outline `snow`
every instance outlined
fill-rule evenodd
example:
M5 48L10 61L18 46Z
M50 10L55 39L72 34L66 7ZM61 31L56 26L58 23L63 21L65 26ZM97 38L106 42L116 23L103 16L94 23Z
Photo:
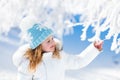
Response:
M80 35L80 39L83 40L93 41L97 39L101 39L100 37L101 33L107 31L108 29L108 32L103 40L108 40L112 38L113 38L110 49L116 52L116 57L113 58L113 55L104 53L99 56L90 64L86 67L79 70L72 70L66 71L67 79L68 80L120 80L120 75L119 77L120 71L120 55L117 53L120 53L120 1L118 0L99 0L101 1L95 0L51 0L53 1L47 0L40 0L42 1L36 0L0 0L0 52L0 80L16 80L17 76L17 71L16 67L12 64L12 56L15 50L22 44L19 43L21 43L19 39L23 39L22 38L28 28L32 26L34 23L38 22L43 24L53 29L58 36L58 37L62 38L62 35L66 33L67 34L73 33L73 27L76 26L82 25L83 29L82 30L82 34ZM6 35L10 35L10 33L9 32L14 28L12 27L20 29L18 31L14 30L13 34L18 35L17 40L11 39ZM92 37L88 39L86 34L87 30L91 25L93 28L93 32L96 34ZM75 19L75 15L79 15L78 20Z
M120 30L120 1L118 0L99 0L101 1L95 0L54 0L51 1L47 0L40 0L42 1L36 0L12 0L0 0L0 33L8 33L11 29L13 27L19 27L21 30L21 36L22 34L24 35L27 29L33 25L35 23L41 23L45 25L46 26L51 27L60 38L62 38L63 33L64 35L64 30L65 28L68 34L71 33L74 26L75 25L80 25L84 26L82 35L80 35L81 40L96 41L94 40L101 39L100 37L101 33L106 31L107 29L108 31L108 32L105 36L104 40L107 40L112 38L113 37L114 39L111 46L111 51L115 51L116 53L120 53L120 40L119 42L120 36L119 38ZM92 26L95 34L94 36L88 39L86 33L87 31L90 26ZM80 16L76 22L75 16L78 15Z
M0 80L17 80L16 74L8 71L0 71Z
M116 71L113 69L108 69L106 68L104 69L105 68L101 69L103 68L99 69L94 68L93 70L89 69L87 69L76 71L72 72L74 71L69 72L69 76L76 79L73 80L119 80L120 79L119 74L120 72ZM69 80L70 80L70 79L69 78Z

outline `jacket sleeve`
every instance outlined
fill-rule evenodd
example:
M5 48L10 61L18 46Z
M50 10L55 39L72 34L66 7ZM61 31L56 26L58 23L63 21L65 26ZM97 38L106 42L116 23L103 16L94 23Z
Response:
M74 55L64 54L64 58L65 62L64 60L65 64L65 68L68 69L77 69L82 68L86 66L91 62L92 62L92 60L101 52L99 51L95 48L93 44L90 44L83 52L78 55Z

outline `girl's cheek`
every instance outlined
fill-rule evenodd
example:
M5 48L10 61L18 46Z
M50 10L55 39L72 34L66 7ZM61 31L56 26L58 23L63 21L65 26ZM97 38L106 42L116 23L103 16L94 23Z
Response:
M49 44L47 47L46 45L46 49L50 49L50 48Z

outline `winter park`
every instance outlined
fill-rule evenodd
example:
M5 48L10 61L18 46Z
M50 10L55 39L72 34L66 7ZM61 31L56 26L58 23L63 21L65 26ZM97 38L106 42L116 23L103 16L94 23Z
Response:
M24 44L29 43L32 38L27 34L27 32L35 23L39 23L45 26L41 27L43 28L47 26L47 27L54 31L54 37L60 40L62 44L62 50L69 55L74 55L74 56L82 54L84 50L88 52L90 54L89 51L88 46L95 42L99 40L103 41L102 49L98 55L86 66L81 68L75 69L71 69L65 70L65 80L120 80L120 0L66 0L14 0L0 0L0 54L0 80L17 80L18 71L19 70L20 71L13 63L13 56L16 51L21 46ZM36 78L26 79L29 80L51 80L47 78L49 76L46 70L45 71L45 73L44 73L47 77L43 77L40 79ZM95 56L96 55L90 55L86 58L87 61L90 57ZM55 69L53 67L51 69L51 74ZM57 72L56 76L61 72ZM43 74L36 74L41 76ZM51 64L55 61L48 63ZM45 66L45 70L47 66L43 64ZM33 33L35 33L34 30ZM79 59L74 59L77 60ZM74 66L76 65L71 65Z

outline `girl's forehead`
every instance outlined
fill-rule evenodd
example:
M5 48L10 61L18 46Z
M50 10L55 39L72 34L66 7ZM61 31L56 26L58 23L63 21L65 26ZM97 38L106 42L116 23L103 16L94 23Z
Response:
M51 34L46 40L53 38L53 36Z
M48 37L45 41L49 40L50 39L54 37L52 35Z

